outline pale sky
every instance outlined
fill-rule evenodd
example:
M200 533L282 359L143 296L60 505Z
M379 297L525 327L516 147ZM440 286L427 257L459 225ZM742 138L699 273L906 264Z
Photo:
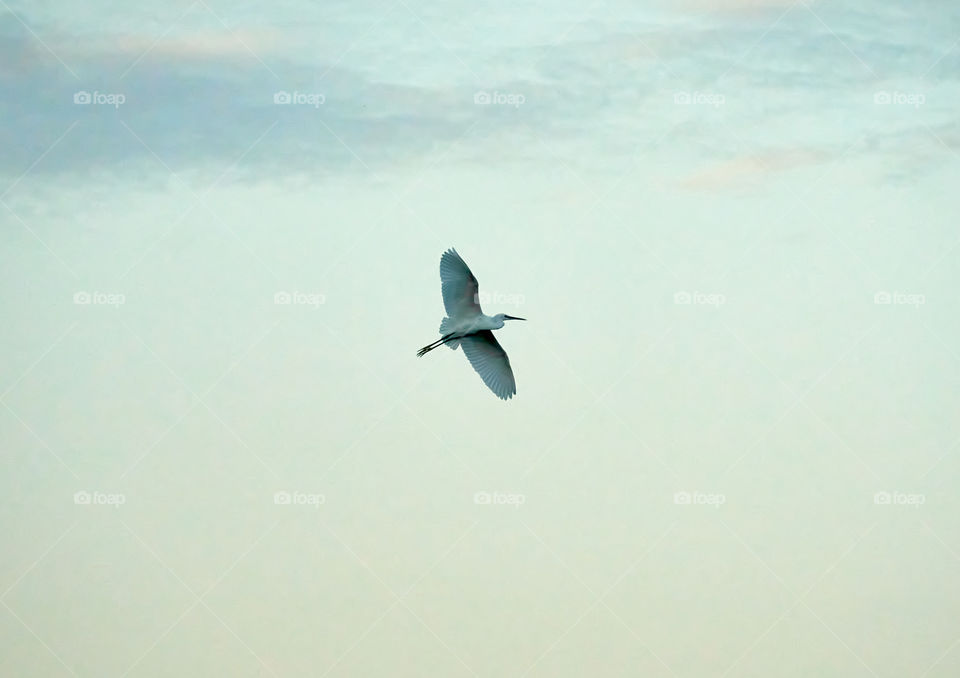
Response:
M731 676L955 677L960 671L960 419L960 233L957 228L960 137L960 9L943 2L711 0L587 3L283 3L267 6L201 0L146 7L100 2L0 2L0 317L0 676L465 676ZM437 264L449 247L456 247L478 278L486 312L526 317L496 332L516 375L517 397L497 400L458 351L415 352L436 338L443 310Z

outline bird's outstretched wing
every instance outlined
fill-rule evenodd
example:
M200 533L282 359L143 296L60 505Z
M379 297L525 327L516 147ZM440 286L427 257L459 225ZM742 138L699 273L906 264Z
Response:
M478 292L478 282L466 264L453 248L443 252L440 264L440 273L442 285L442 296L447 315L454 318L468 317L482 313L477 296Z
M490 330L484 330L461 338L459 343L475 371L479 374L486 385L500 398L505 400L511 398L516 392L514 376L510 365L509 358Z

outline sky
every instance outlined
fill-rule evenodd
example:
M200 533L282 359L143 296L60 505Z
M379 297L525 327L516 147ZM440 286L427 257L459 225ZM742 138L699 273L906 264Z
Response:
M0 464L0 676L643 676L952 677L960 671L960 419L960 234L956 226L960 145L960 7L932 1L661 0L585 3L350 2L261 4L198 0L157 5L0 1ZM415 352L436 338L443 312L437 264L454 246L478 278L484 311L527 317L496 332L513 365L518 395L496 399L458 351Z

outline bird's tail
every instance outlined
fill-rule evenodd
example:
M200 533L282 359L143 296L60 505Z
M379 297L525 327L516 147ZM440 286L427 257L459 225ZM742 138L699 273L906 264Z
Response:
M441 335L445 335L453 331L453 323L452 319L448 317L444 317L441 322L439 330ZM458 349L459 343L459 339L453 339L444 344L454 350Z

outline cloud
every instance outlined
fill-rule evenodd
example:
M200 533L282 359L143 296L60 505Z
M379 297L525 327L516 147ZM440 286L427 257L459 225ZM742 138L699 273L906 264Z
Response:
M825 153L811 149L791 148L793 149L780 149L740 156L718 164L713 165L681 180L680 185L685 188L696 190L717 190L745 184L772 174L822 162L829 156Z
M192 59L206 57L220 57L237 56L251 58L259 58L261 54L266 55L282 43L282 37L276 30L260 29L254 30L242 29L234 32L218 31L199 32L180 36L166 36L158 41L149 36L130 34L111 36L96 47L109 52L124 53L135 59L148 53L166 57Z
M719 12L736 12L781 9L785 10L795 5L800 4L801 0L680 0L673 6L689 10Z
M241 167L256 175L266 172L317 173L378 166L430 150L434 144L458 139L480 114L471 90L436 89L378 82L349 68L295 62L269 51L276 41L271 31L190 34L153 41L139 35L99 36L82 40L24 24L10 14L0 16L0 94L1 131L0 176L17 177L29 167L32 174L113 171L136 177L143 173L166 176L165 165L175 171L209 168L217 174L242 157Z
M946 44L928 44L897 32L870 29L884 19L847 7L818 10L830 27L843 27L835 36L799 5L775 26L747 15L702 13L687 21L590 22L585 37L552 43L478 47L467 68L446 68L450 51L439 45L382 44L398 63L349 54L339 63L315 61L317 50L306 38L310 25L288 33L251 27L178 30L158 39L131 31L113 34L91 31L80 37L58 26L23 24L13 15L0 15L0 145L0 176L17 177L29 167L34 175L113 171L129 176L165 177L166 170L222 172L240 158L235 178L377 170L424 157L459 142L458 159L487 163L524 152L573 140L581 155L608 164L612 155L634 153L640 146L661 143L681 154L725 135L727 126L748 131L758 145L684 180L688 188L720 187L819 161L813 152L756 150L764 148L845 148L861 137L905 126L917 131L953 113L948 105L935 110L936 94L924 88L931 105L917 111L890 106L880 110L871 103L876 88L904 88L897 79L930 67L950 71L957 62ZM674 91L718 93L727 99L723 110L675 106ZM77 92L123 95L120 107L74 104ZM525 98L522 106L474 104L477 90ZM303 95L288 106L274 103L277 92ZM878 85L860 59L890 80ZM753 7L756 3L726 0L719 8ZM523 73L506 82L486 74Z

